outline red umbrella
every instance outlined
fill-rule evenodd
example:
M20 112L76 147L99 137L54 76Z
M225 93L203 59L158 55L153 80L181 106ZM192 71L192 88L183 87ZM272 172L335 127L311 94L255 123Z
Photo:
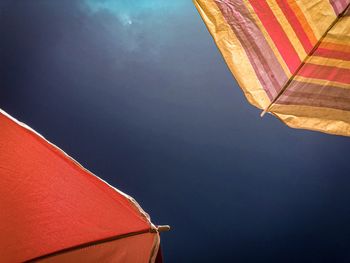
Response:
M4 112L0 111L0 250L0 262L23 262L28 261L51 262L128 262L143 263L155 262L159 249L159 232L168 227L157 227L151 223L150 219L134 199L109 185L84 168L60 149L49 142L27 126L17 121Z

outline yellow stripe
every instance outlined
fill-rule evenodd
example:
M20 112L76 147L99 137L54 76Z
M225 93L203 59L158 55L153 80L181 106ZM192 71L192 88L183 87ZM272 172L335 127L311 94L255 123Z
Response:
M265 108L270 104L270 100L261 85L249 60L243 47L235 34L225 20L218 7L213 1L201 0L193 0L196 7L223 56L229 68L244 92L246 97L251 104L261 109Z
M350 112L341 110L326 108L308 106L292 105L288 105L274 104L271 108L272 113L282 121L290 127L294 128L314 130L326 133L346 136L350 136Z
M331 29L329 33L329 36L334 36L335 38L339 38L350 37L350 16L348 16L340 19L334 28ZM349 43L348 41L347 43Z
M342 17L338 22L328 33L326 37L323 42L327 42L337 44L346 45L350 46L350 17Z
M310 0L303 0L295 1L303 12L308 22L312 29L314 34L317 38L319 40L323 35L336 18L334 11L329 1L323 0L312 1Z
M278 61L282 68L288 78L290 78L292 75L286 63L278 50L274 42L266 30L259 18L256 14L253 8L249 2L248 0L242 0L246 6L249 11L251 15L254 19L254 23L258 26L264 37L271 48Z
M276 18L283 29L298 55L300 60L302 61L306 58L307 54L303 46L289 22L286 18L283 12L280 8L276 0L268 0L266 1L273 13Z
M349 45L349 39L347 39L343 37L344 38L339 38L339 36L334 35L330 35L328 34L326 38L325 38L323 42L327 43L336 44L345 45Z
M350 61L344 60L335 59L331 58L326 58L317 56L313 56L308 60L307 64L308 63L325 66L330 66L339 68L350 69Z
M328 80L317 79L307 78L300 76L296 76L294 79L295 81L314 84L325 86L332 86L345 89L350 89L350 84L346 84L337 82L333 82Z

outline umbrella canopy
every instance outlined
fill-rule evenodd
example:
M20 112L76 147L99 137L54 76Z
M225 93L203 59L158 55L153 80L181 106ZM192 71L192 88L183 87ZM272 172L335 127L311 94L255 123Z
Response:
M193 0L222 54L228 66L251 104L276 116L291 127L302 128L340 135L350 136L350 13L349 8L350 0L268 0L264 1L250 0Z
M44 262L113 262L148 263L156 260L160 240L157 227L152 224L149 217L131 197L112 187L85 169L65 153L28 127L14 119L4 112L0 110L0 242L0 262L23 262L27 261Z

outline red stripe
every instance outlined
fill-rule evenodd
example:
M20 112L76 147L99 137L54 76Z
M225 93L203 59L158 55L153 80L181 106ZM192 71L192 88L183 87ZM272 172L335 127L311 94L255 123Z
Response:
M350 62L350 53L348 52L339 51L322 48L318 48L314 54L315 55L328 58L331 58L345 60L349 60Z
M305 31L305 30L298 19L294 11L290 6L287 0L277 0L277 2L279 6L283 12L285 16L293 28L294 31L298 37L303 46L306 53L309 53L313 48L313 46Z
M320 79L332 81L346 84L350 84L350 69L345 69L329 66L324 66L312 64L306 64L300 71L297 75L302 76L308 78Z
M281 55L286 63L291 72L294 73L300 65L301 63L297 53L288 38L286 34L283 30L281 26L271 10L268 4L264 1L249 0L256 13L267 31L274 42Z

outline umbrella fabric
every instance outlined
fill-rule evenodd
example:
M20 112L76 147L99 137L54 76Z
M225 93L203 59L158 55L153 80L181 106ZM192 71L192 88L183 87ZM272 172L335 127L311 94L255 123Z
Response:
M147 263L155 261L159 245L159 235L157 229L150 221L149 217L133 199L120 191L110 186L87 170L66 154L27 126L17 121L4 112L0 111L0 244L0 262L22 262L26 261L51 262L114 262Z
M349 8L350 0L272 0L260 1L254 0L193 0L222 54L228 66L251 104L276 116L288 125L295 128L302 128L340 135L350 136L350 13Z

